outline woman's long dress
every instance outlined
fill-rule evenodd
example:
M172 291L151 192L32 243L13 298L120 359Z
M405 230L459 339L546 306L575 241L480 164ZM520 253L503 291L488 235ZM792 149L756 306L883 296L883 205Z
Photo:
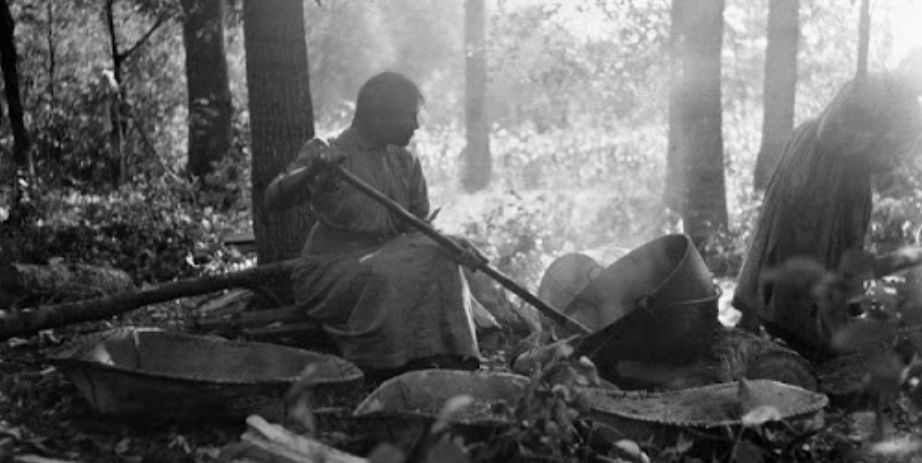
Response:
M471 311L470 295L459 266L444 249L424 235L412 232L386 209L349 185L331 184L311 192L311 205L318 219L303 248L300 261L293 274L296 303L312 318L320 321L345 357L365 369L385 370L400 368L412 361L448 355L475 359L479 357ZM371 149L363 141L355 129L349 128L330 141L331 148L346 155L345 168L419 217L424 219L430 212L426 184L418 159L407 150L392 146L382 149Z
M817 305L811 289L775 284L766 274L792 258L799 257L813 259L829 271L836 271L843 253L851 249L862 250L871 215L871 174L894 168L898 156L919 140L922 129L922 117L917 98L885 74L872 74L861 84L851 82L844 87L820 116L804 123L795 130L769 183L751 243L738 279L732 304L742 312L744 328L751 328L755 322L761 322L772 333L786 340L803 353L820 352L826 349L828 333L822 333L817 323Z

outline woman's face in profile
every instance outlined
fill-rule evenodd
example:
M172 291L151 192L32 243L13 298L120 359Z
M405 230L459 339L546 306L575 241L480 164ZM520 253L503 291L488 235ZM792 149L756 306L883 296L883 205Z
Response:
M378 139L386 144L404 147L408 145L419 125L418 121L419 107L417 103L413 102L412 104L406 104L391 108L376 117L374 130Z

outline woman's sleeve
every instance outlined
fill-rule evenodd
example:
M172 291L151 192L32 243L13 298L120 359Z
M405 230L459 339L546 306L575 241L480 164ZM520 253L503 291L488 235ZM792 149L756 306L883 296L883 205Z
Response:
M410 177L409 208L411 213L424 220L428 217L430 209L427 186L426 180L423 173L421 165L418 159L414 157Z
M295 191L289 191L293 189L291 185L285 185L286 182L291 182L290 178L291 174L301 168L305 168L309 166L313 155L311 150L310 141L305 143L299 151L298 156L287 166L283 172L274 178L267 188L264 197L264 203L268 209L280 210L289 208L310 200L311 194L310 186L307 184L295 186Z
M917 100L885 74L870 74L861 82L850 81L838 94L821 116L819 136L823 146L837 151L844 157L873 155L878 157L890 154L915 137L919 127L919 110Z

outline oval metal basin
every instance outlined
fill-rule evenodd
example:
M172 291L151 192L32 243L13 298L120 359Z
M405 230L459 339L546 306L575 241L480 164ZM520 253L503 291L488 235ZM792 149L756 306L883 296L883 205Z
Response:
M658 392L619 391L604 389L582 389L589 403L591 418L617 430L626 437L639 442L654 442L660 445L673 445L678 434L688 429L695 429L702 432L742 426L743 411L739 393L739 382L729 382L673 391ZM826 395L781 382L760 379L748 381L747 409L751 410L762 406L771 407L777 412L777 419L797 426L805 431L819 429L823 424L823 411L829 401Z
M283 410L282 398L306 366L314 364L318 367L311 380L318 390L335 388L362 380L363 374L355 365L339 357L273 344L237 341L145 328L119 328L89 335L51 353L48 357L73 383L94 409L102 413L135 415L140 414L176 418L217 418L244 417L252 413L279 416Z
M475 426L498 426L510 424L512 420L507 411L512 409L523 395L528 381L527 377L508 373L476 371L440 370L436 369L409 372L385 381L356 407L353 415L358 418L388 418L430 422L437 420L447 401L457 396L469 396L472 400L470 404L451 415L449 421L456 424Z

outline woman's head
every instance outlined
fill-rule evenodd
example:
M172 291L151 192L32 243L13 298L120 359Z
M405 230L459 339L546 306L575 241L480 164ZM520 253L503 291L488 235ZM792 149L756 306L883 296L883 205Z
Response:
M897 79L911 91L914 95L918 96L922 95L922 47L916 47L907 54L900 62L894 72Z
M416 84L408 78L396 72L384 72L374 76L364 83L359 91L356 103L356 108L352 124L368 141L376 145L388 145L406 146L419 126L417 118L419 109L424 99Z
M922 111L915 95L895 70L891 73L874 73L859 81L854 81L843 89L821 115L818 135L824 148L837 153L839 158L854 164L856 169L868 170L872 172L881 172L894 169L907 157L922 132Z

